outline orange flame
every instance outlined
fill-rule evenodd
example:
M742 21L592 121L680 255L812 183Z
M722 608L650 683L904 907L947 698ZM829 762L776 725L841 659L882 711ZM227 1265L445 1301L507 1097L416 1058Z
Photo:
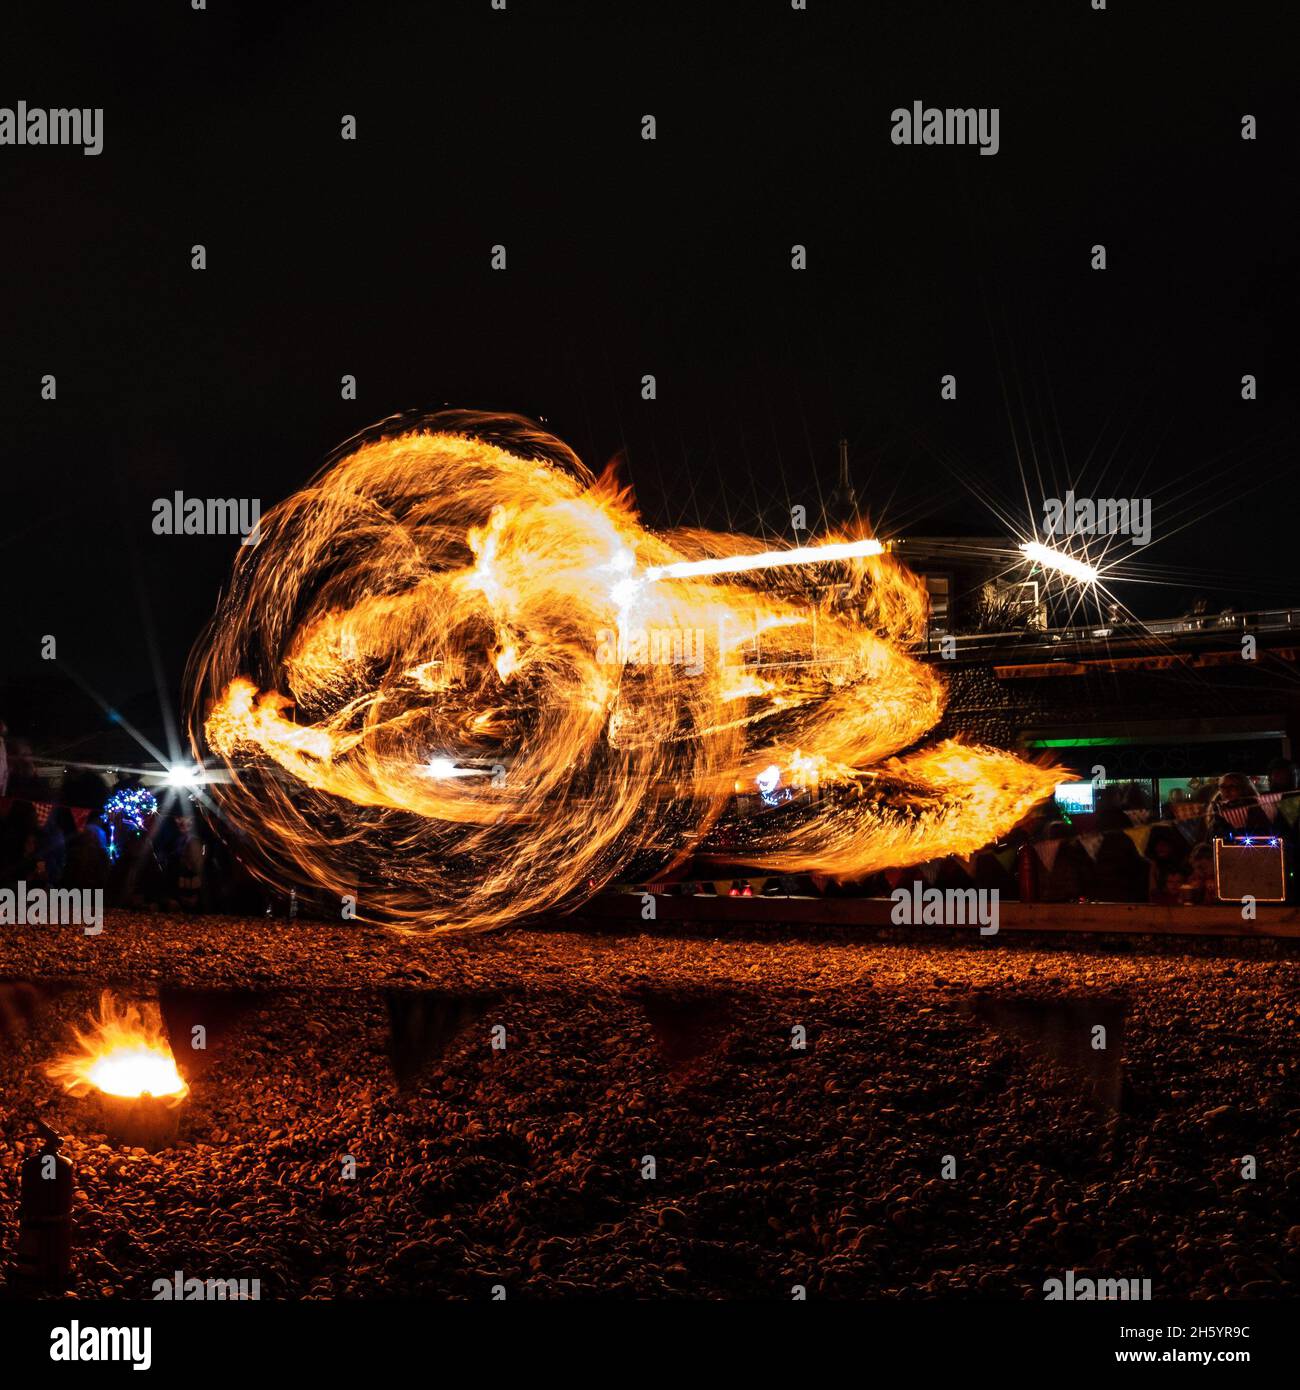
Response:
M823 586L810 585L811 569L771 569L772 553L756 538L694 530L650 533L609 474L597 480L565 445L522 419L458 414L433 417L424 428L361 444L263 519L258 545L241 549L231 589L190 666L192 740L231 768L209 788L228 821L265 851L268 875L356 898L357 916L441 931L477 931L580 900L635 865L642 873L708 850L734 790L777 768L782 785L818 792L748 823L726 857L755 866L853 876L951 853L968 854L1004 832L1052 790L1058 774L1000 751L946 743L897 758L937 724L946 702L941 677L905 649L925 631L925 586L887 554L840 554L832 563L810 557Z
M45 1066L46 1074L72 1094L80 1097L92 1091L123 1097L151 1096L179 1102L190 1090L179 1072L164 1030L157 1004L117 1004L110 991L104 991L86 1032L73 1028L75 1046Z

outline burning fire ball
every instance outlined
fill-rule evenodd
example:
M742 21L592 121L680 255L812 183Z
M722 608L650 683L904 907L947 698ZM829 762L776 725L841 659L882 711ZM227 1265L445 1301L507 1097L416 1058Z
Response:
M85 1031L73 1028L74 1046L46 1065L46 1074L71 1094L88 1102L87 1119L98 1122L113 1143L156 1150L174 1143L189 1088L178 1069L155 1002L120 1003L106 990Z

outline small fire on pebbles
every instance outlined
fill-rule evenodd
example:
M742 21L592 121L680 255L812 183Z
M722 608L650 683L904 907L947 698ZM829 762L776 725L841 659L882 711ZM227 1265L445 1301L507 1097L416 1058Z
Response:
M159 1148L176 1137L181 1110L190 1088L179 1072L156 1002L119 1002L110 991L104 991L85 1029L73 1027L73 1044L45 1066L46 1075L74 1097L86 1097L95 1102L109 1136L120 1143L148 1148Z

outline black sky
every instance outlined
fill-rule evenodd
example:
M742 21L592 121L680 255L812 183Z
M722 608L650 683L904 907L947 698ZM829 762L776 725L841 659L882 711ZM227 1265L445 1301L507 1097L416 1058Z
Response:
M1121 590L1137 613L1179 612L1193 588L1248 606L1295 602L1295 413L1288 376L1295 319L1295 84L1275 5L1039 4L810 3L567 5L534 2L362 5L213 3L202 13L174 4L44 5L6 16L0 104L104 106L105 153L0 147L0 419L4 420L0 698L36 721L31 694L74 670L115 703L152 684L150 628L166 685L174 684L234 556L232 539L154 537L151 504L160 495L259 496L266 508L302 483L339 441L391 412L449 404L539 415L597 468L618 452L647 519L785 532L791 502L816 511L834 484L836 439L849 437L859 492L882 528L983 515L990 497L1028 521L1015 444L1051 478L1105 495L1151 495L1156 539L1143 564L1167 583ZM1000 108L1001 152L892 146L889 112L913 102ZM958 401L940 401L939 377L957 374ZM1260 400L1239 399L1244 372L1258 375ZM43 635L57 636L59 664L39 659ZM794 242L808 246L808 271L789 269ZM359 400L339 399L342 374L357 376ZM1242 114L1259 118L1258 141L1240 139ZM339 139L343 114L357 116L357 142ZM190 270L192 244L206 245L209 269ZM57 401L39 399L44 373L57 375ZM658 400L641 400L642 374L657 376ZM488 266L496 242L509 251L504 274ZM1095 242L1109 251L1104 274L1088 263ZM645 113L656 115L658 140L640 139Z

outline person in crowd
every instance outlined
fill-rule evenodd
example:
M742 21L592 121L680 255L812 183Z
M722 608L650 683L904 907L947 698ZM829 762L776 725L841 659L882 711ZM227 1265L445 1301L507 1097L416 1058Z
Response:
M34 808L29 803L22 801L13 801L6 814L0 817L0 883L11 882L9 868L17 863L22 857L24 843L29 835L34 834L36 829Z
M974 881L977 888L987 891L995 890L1001 899L1011 900L1019 897L1019 889L1016 876L1010 868L1004 867L994 850L982 852L976 859Z
M1129 813L1144 812L1150 813L1152 808L1149 790L1144 781L1133 781L1124 789L1120 798L1121 807L1126 814L1126 819L1131 819Z
M107 890L110 873L106 836L102 826L97 819L92 817L69 839L64 874L64 886L85 890Z
M1271 761L1267 769L1267 784L1271 802L1271 833L1281 839L1285 851L1287 883L1287 901L1293 904L1300 900L1300 841L1300 826L1282 813L1281 802L1296 793L1297 767L1291 759L1279 756Z
M1171 827L1158 825L1152 830L1146 852L1150 866L1149 873L1148 900L1154 904L1173 906L1182 903L1184 899L1183 889L1189 878L1189 868L1185 842L1181 834Z
M970 888L972 881L964 866L963 861L955 856L949 856L940 862L934 885L941 890ZM884 893L889 891L887 886Z
M1188 878L1183 890L1186 900L1198 905L1212 905L1218 902L1213 850L1209 843L1202 841L1193 848L1189 856Z
M175 874L171 870L186 837L181 817L163 810L155 817L150 830L150 837L154 855L163 867L170 887L174 882Z
M89 835L93 840L107 855L109 839L104 823L103 811L101 810L92 813L87 819L82 829L82 833Z
M28 801L19 801L12 806L5 821L0 854L0 884L11 887L21 881L28 887L44 888L49 884L45 863L40 854L40 829L35 808Z
M1039 900L1046 902L1069 902L1092 896L1092 865L1087 853L1074 837L1068 824L1058 820L1048 826L1046 839L1061 842L1048 871L1039 875Z
M1198 805L1203 808L1203 814L1208 815L1210 805L1217 794L1218 784L1217 780L1210 779L1194 789L1191 799Z
M1227 838L1233 835L1265 835L1271 832L1271 821L1261 806L1257 795L1248 778L1238 773L1228 773L1219 779L1218 789L1209 805L1210 838Z
M1180 787L1174 787L1171 791L1168 799L1162 809L1162 818L1171 821L1177 820L1179 807L1186 804L1188 799L1187 789Z
M109 895L112 901L119 905L135 908L156 906L163 898L166 885L161 866L148 835L120 830L117 839L119 855L112 868L109 886Z
M44 824L40 829L38 851L46 866L47 877L51 884L57 886L62 882L67 852L67 834L64 826L71 825L75 833L75 824L66 808L56 806L48 814Z
M230 912L233 894L232 885L232 858L230 850L221 837L214 833L207 820L200 818L197 825L205 843L203 886L201 901L203 911Z
M1018 850L1021 845L1031 844L1045 837L1050 822L1046 813L1040 806L1032 809L1012 828L1007 837L1007 843Z
M1121 800L1121 790L1113 786L1105 786L1098 789L1094 802L1094 816L1093 827L1096 832L1103 833L1115 830L1121 831L1130 827L1130 819L1125 815Z
M175 895L182 908L188 911L198 911L203 884L205 849L203 842L196 830L193 815L177 816L178 837L172 855Z
M25 740L7 737L8 779L7 796L35 802L50 800L49 786L38 776L30 746Z
M1149 888L1149 868L1130 837L1121 831L1110 831L1104 835L1098 850L1094 870L1094 898L1099 901L1112 902L1138 902L1147 900Z

